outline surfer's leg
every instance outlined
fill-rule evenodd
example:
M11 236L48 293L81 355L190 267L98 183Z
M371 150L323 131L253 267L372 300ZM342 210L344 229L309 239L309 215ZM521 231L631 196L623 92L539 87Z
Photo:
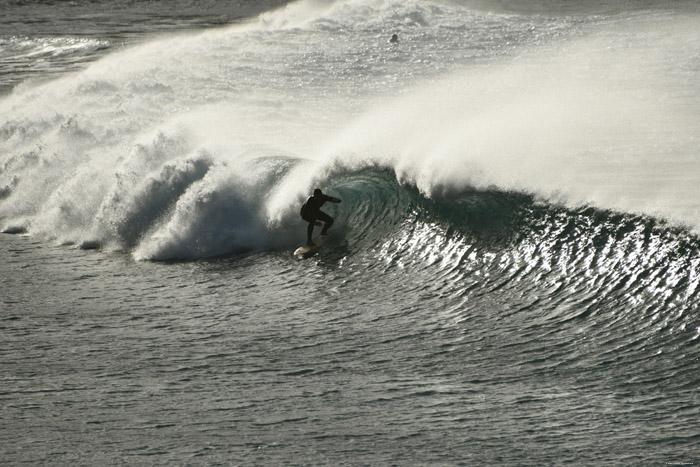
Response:
M317 218L318 219L324 222L324 226L321 232L321 235L327 235L327 231L332 225L334 221L332 217L325 213L321 211L319 211Z
M313 231L315 223L314 219L308 223L307 234L307 243L309 246L313 245L312 238Z

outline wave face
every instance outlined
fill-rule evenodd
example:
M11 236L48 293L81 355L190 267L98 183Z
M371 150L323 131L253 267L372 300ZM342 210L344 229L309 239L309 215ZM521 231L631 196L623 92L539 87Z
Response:
M298 227L297 206L315 185L334 189L330 174L380 168L390 171L401 185L415 187L425 199L460 196L464 192L517 193L574 210L582 206L619 212L623 219L636 215L665 220L695 233L700 225L697 190L700 174L697 137L699 82L694 60L700 48L699 18L693 11L669 11L659 8L607 15L597 12L544 15L492 12L475 3L352 1L331 2L299 1L240 24L198 33L161 38L109 54L80 71L46 83L25 82L0 101L0 224L4 232L25 232L62 243L127 250L137 259L199 258L249 249L289 247ZM452 217L459 227L469 223L457 210ZM399 45L387 42L393 31L400 32ZM79 47L99 47L99 42L76 42ZM340 215L353 220L352 206Z
M693 235L648 217L584 208L572 210L536 201L532 196L496 190L474 190L439 199L426 199L415 188L398 185L392 172L371 170L340 175L332 180L350 212L328 254L351 258L367 267L367 273L382 277L403 272L410 273L410 282L422 285L418 292L440 302L442 308L465 319L484 314L484 297L509 306L500 312L498 319L506 319L509 314L529 314L527 329L580 325L580 331L611 344L630 345L630 341L644 341L646 352L659 352L695 341L700 337L697 316L691 312L700 306L700 241Z

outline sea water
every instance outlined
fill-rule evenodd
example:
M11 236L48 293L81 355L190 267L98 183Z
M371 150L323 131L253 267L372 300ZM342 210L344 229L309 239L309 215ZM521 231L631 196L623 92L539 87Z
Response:
M0 286L0 458L4 464L61 465L662 465L700 462L698 379L700 347L700 184L700 11L694 2L408 1L383 0L231 2L180 0L176 2L1 2L0 28L0 260L4 266ZM306 224L299 217L300 204L317 186L344 202L323 206L336 220L326 245L311 259L298 261L291 252L305 242Z

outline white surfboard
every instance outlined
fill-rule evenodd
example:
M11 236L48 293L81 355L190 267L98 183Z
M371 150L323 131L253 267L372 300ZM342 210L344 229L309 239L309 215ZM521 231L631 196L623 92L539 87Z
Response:
M294 251L294 255L299 259L304 259L309 257L315 254L321 247L325 240L326 240L327 236L320 236L312 239L314 246L309 246L305 245L298 248Z

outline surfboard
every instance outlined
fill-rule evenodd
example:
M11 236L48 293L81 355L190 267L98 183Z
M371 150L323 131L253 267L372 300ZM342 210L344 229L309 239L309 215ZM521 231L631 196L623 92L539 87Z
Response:
M305 259L313 255L318 252L327 237L325 236L321 236L311 239L316 246L306 246L308 245L301 246L294 251L294 255L299 259Z

